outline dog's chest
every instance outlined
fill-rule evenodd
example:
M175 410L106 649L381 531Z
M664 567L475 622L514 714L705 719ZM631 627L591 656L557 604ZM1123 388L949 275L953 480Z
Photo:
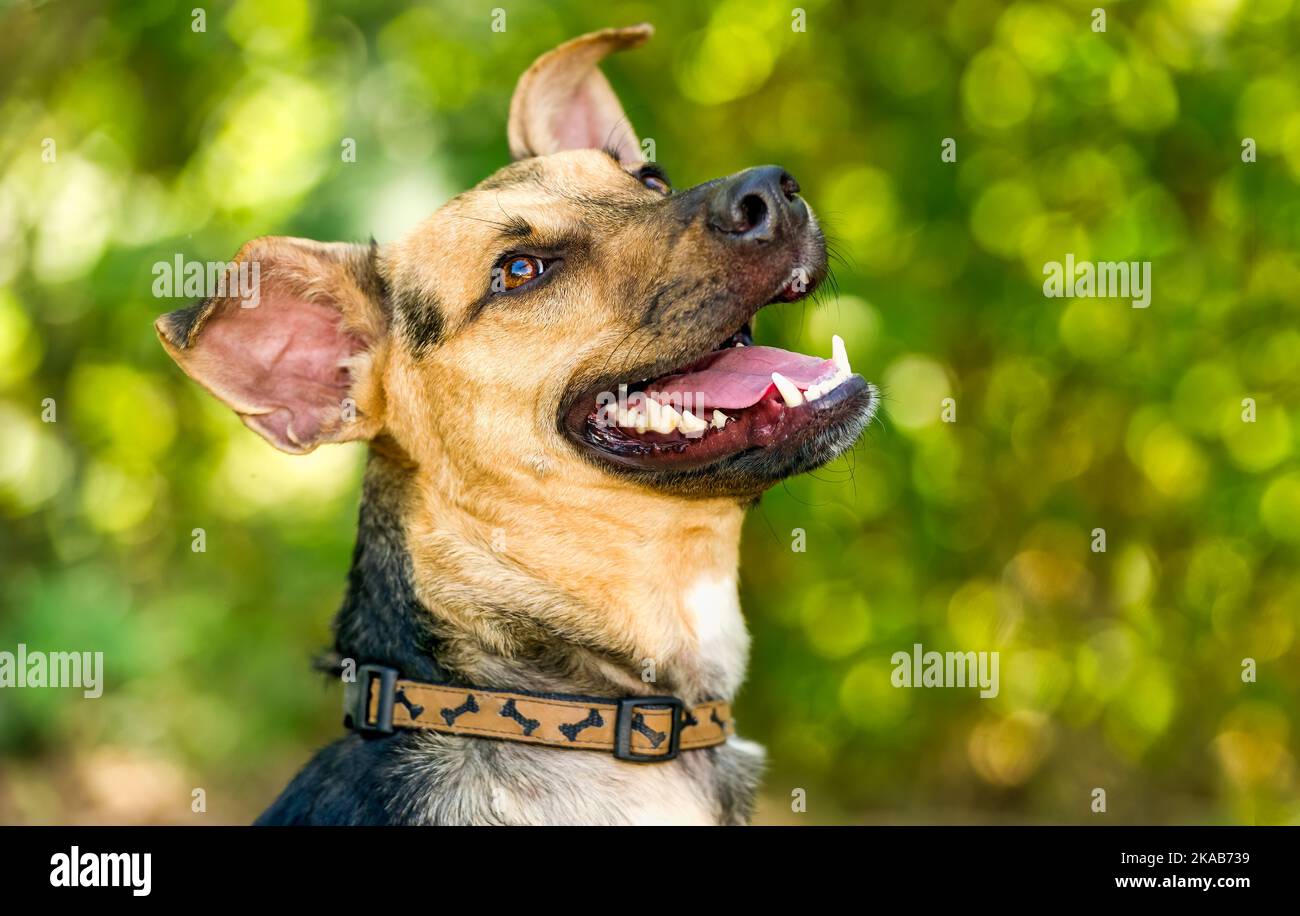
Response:
M684 752L677 760L664 764L629 764L602 754L424 733L413 740L394 772L418 785L418 790L401 793L402 803L394 814L403 823L534 825L598 824L619 825L696 825L743 824L749 820L764 758L761 747L737 737L714 749Z
M749 638L740 609L736 579L731 575L705 574L693 580L682 595L681 604L694 635L697 662L706 690L711 696L732 698L743 680L748 658Z

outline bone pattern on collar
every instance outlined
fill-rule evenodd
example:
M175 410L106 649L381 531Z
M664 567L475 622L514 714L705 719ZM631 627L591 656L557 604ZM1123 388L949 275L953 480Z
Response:
M565 748L614 752L619 705L599 698L564 698L412 681L398 678L394 684L393 727L525 742ZM682 710L680 749L685 750L717 746L735 733L729 702L711 701ZM668 756L674 709L655 706L653 698L647 698L645 707L635 707L630 724L630 751L641 757ZM379 719L381 686L377 680L367 682L367 723Z

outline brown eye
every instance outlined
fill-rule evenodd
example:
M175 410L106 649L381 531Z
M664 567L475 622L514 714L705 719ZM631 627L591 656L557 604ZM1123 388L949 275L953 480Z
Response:
M507 258L500 266L503 285L506 290L515 289L540 277L546 271L546 264L540 259L534 256L518 255Z
M646 174L640 177L642 182L646 187L666 196L671 194L671 187L664 178L654 174Z

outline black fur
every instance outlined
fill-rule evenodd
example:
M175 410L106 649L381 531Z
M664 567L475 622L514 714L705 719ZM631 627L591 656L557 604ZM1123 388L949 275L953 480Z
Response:
M393 309L399 320L399 325L413 352L418 355L425 354L443 339L444 331L444 321L438 301L432 294L414 295L408 292L397 292L392 296Z
M414 595L409 554L405 549L401 525L403 505L409 482L396 462L373 453L368 463L359 515L358 532L346 594L335 621L335 647L330 668L338 674L343 659L391 666L414 679L443 682L453 678L436 660L436 638L431 616ZM417 736L406 732L366 738L353 734L324 748L311 760L256 823L260 825L311 824L363 825L392 823L404 799L422 787L402 776L394 761L411 747Z
M168 342L177 347L183 349L189 346L193 332L202 323L213 302L210 298L163 315L162 330Z
M373 455L367 469L359 515L358 532L345 596L335 621L335 650L339 657L397 668L404 676L420 680L447 681L450 675L436 660L436 637L432 617L415 596L410 557L405 547L402 519L410 482L394 461Z
M392 824L396 813L415 787L400 776L397 758L415 743L417 736L409 732L373 739L352 735L333 743L317 754L254 824L261 826L282 825L332 825L351 826Z

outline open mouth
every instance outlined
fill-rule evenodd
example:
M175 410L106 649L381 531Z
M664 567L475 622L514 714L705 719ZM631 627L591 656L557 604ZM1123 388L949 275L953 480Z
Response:
M774 347L754 345L748 321L709 352L691 362L655 378L620 382L610 390L590 392L577 400L568 411L564 422L570 436L602 457L622 466L661 470L693 470L753 450L797 449L800 445L861 421L873 407L874 389L851 369L843 339L832 337L830 358L807 355Z

